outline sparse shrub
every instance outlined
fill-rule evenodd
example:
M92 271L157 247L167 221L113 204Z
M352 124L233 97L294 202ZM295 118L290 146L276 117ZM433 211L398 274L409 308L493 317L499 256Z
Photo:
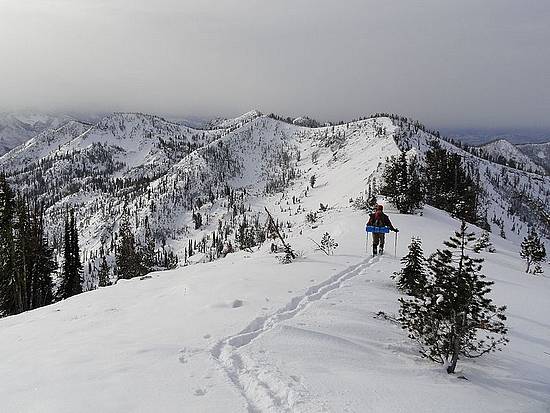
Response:
M278 257L280 263L283 264L289 264L293 262L296 257L295 253L290 245L286 244L284 248L284 255Z
M473 247L473 251L478 253L482 251L486 251L491 253L495 253L495 249L490 241L490 236L488 231L483 231L479 239L475 242Z
M334 250L338 247L338 243L334 240L328 232L325 232L320 243L321 249L324 252L328 255L332 255Z
M317 212L312 211L306 214L306 222L310 223L314 223L317 222L318 218L317 216Z

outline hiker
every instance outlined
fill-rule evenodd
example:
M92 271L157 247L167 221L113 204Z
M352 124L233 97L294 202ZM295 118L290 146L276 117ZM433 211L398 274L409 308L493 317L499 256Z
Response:
M393 226L389 218L383 211L383 205L377 205L374 213L370 214L369 219L367 226L382 227L386 227L391 230L397 233L399 230ZM373 244L373 255L383 254L385 241L385 232L372 232ZM380 247L378 250L378 245Z

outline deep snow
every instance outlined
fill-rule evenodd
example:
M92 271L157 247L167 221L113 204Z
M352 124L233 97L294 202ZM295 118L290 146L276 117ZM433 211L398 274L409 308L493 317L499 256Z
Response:
M282 265L265 249L252 253L238 252L218 261L160 273L82 294L54 305L0 320L0 350L2 357L0 396L3 412L148 412L154 410L172 412L220 412L265 411L329 412L408 411L546 412L550 403L550 326L548 319L550 284L548 278L525 275L516 245L494 237L496 254L486 254L485 274L495 282L493 298L497 304L507 304L511 342L503 351L477 360L459 360L458 375L447 375L441 367L419 357L416 346L395 323L374 316L380 311L395 315L399 296L390 277L399 267L398 257L393 256L393 234L389 237L386 256L371 258L365 251L362 214L347 207L327 211L317 229L303 228L304 234L291 236L291 243L304 255L292 264ZM459 225L446 215L427 206L423 216L390 215L400 229L398 255L402 255L412 234L423 236L425 253L433 251ZM317 239L327 230L341 243L333 257L314 250L307 236ZM462 374L469 380L457 379Z

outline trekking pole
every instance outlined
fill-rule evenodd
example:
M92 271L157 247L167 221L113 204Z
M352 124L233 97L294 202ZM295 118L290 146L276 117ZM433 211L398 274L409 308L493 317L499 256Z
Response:
M399 233L395 232L395 239L394 252L394 256L396 256L397 248L397 244L398 234Z
M365 248L365 252L368 253L368 230L366 233L366 241Z

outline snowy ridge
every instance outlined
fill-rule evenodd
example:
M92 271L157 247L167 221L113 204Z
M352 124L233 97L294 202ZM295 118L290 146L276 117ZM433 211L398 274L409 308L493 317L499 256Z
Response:
M399 130L396 134L396 141L402 151L415 150L422 162L425 158L425 154L429 148L429 142L435 139L444 148L449 152L458 154L463 160L470 174L478 179L485 193L487 217L493 232L514 240L519 243L527 233L528 227L534 225L543 233L546 238L550 238L550 210L548 206L550 202L550 177L539 173L528 172L479 157L425 131L409 121L395 120L399 125Z
M504 139L498 139L493 141L472 149L475 153L479 153L482 157L494 160L494 161L518 168L529 172L533 172L541 174L545 174L545 169L533 161L532 158L522 152L519 146L514 145Z
M265 220L263 206L278 199L288 205L274 204L281 210L301 221L308 211L303 203L308 198L308 177L316 174L320 187L337 178L341 185L332 193L326 193L322 203L345 205L350 199L362 195L370 183L380 178L386 157L397 154L401 149L417 153L422 161L430 140L438 138L444 147L463 156L471 172L478 174L489 200L487 216L494 232L519 241L534 222L548 235L550 231L544 217L550 216L549 178L512 168L479 158L421 129L412 121L381 116L340 125L311 128L294 125L252 111L226 124L227 129L197 130L151 115L136 113L115 113L105 117L95 125L73 122L59 129L47 131L0 158L0 168L8 172L10 181L16 188L45 203L52 225L48 232L55 238L62 235L61 216L67 206L75 206L80 229L87 288L94 288L100 256L105 250L111 257L119 220L125 204L133 216L138 238L142 236L146 218L154 230L157 242L176 252L182 262L188 241L211 243L213 232L239 221L245 213L249 219ZM203 225L196 229L191 217L196 211L205 217ZM213 258L208 252L195 254L191 262L207 261ZM237 199L236 209L228 210L229 189Z
M550 174L550 141L545 143L533 143L521 144L516 146L519 150L529 157L533 162L539 165L544 168L547 174Z
M395 317L400 295L392 278L412 236L421 236L426 255L434 251L458 226L457 220L427 205L421 215L405 216L386 208L400 235L388 235L385 257L373 260L365 253L365 213L351 208L350 199L364 194L366 187L381 175L386 157L405 149L422 156L434 135L388 117L378 117L342 125L310 129L261 116L233 130L179 132L172 123L133 114L110 119L105 129L95 129L54 149L39 162L16 168L9 178L14 185L50 202L48 212L53 219L52 235L66 205L75 206L80 224L83 258L94 268L97 250L110 245L125 201L138 228L148 216L160 240L179 252L192 240L210 245L212 232L243 218L265 220L265 206L282 225L286 240L302 257L289 265L280 265L266 242L260 249L242 250L209 263L209 251L193 255L188 266L119 282L114 286L96 289L46 307L0 320L0 351L6 355L0 380L0 398L5 411L43 411L48 413L145 411L242 412L297 412L434 411L450 413L459 408L477 413L548 412L550 379L547 309L550 284L547 278L527 275L511 230L512 219L506 221L507 240L493 233L494 254L483 252L485 275L495 283L492 296L496 304L508 306L511 342L502 352L476 360L460 360L460 372L468 381L447 375L440 366L419 358L417 345L395 324L376 315L381 311ZM525 196L546 198L547 178L501 165L461 152L472 169L476 167L497 213L506 218L513 187L525 188ZM334 255L325 256L309 239L319 240L328 231L340 244ZM157 174L150 175L143 167L148 155L168 158L167 164L151 163ZM191 215L200 212L204 218L203 226L195 230ZM305 220L308 211L317 213L315 225ZM56 181L56 186L42 188L39 176L46 176L45 185ZM125 157L134 150L135 156L131 169ZM85 265L89 289L95 287ZM317 176L313 189L309 184L311 175ZM461 150L443 141L451 151Z
M60 115L61 116L34 113L30 112L20 112L18 113L0 113L0 156L1 156L35 136L48 129L54 129L74 119L70 116Z

